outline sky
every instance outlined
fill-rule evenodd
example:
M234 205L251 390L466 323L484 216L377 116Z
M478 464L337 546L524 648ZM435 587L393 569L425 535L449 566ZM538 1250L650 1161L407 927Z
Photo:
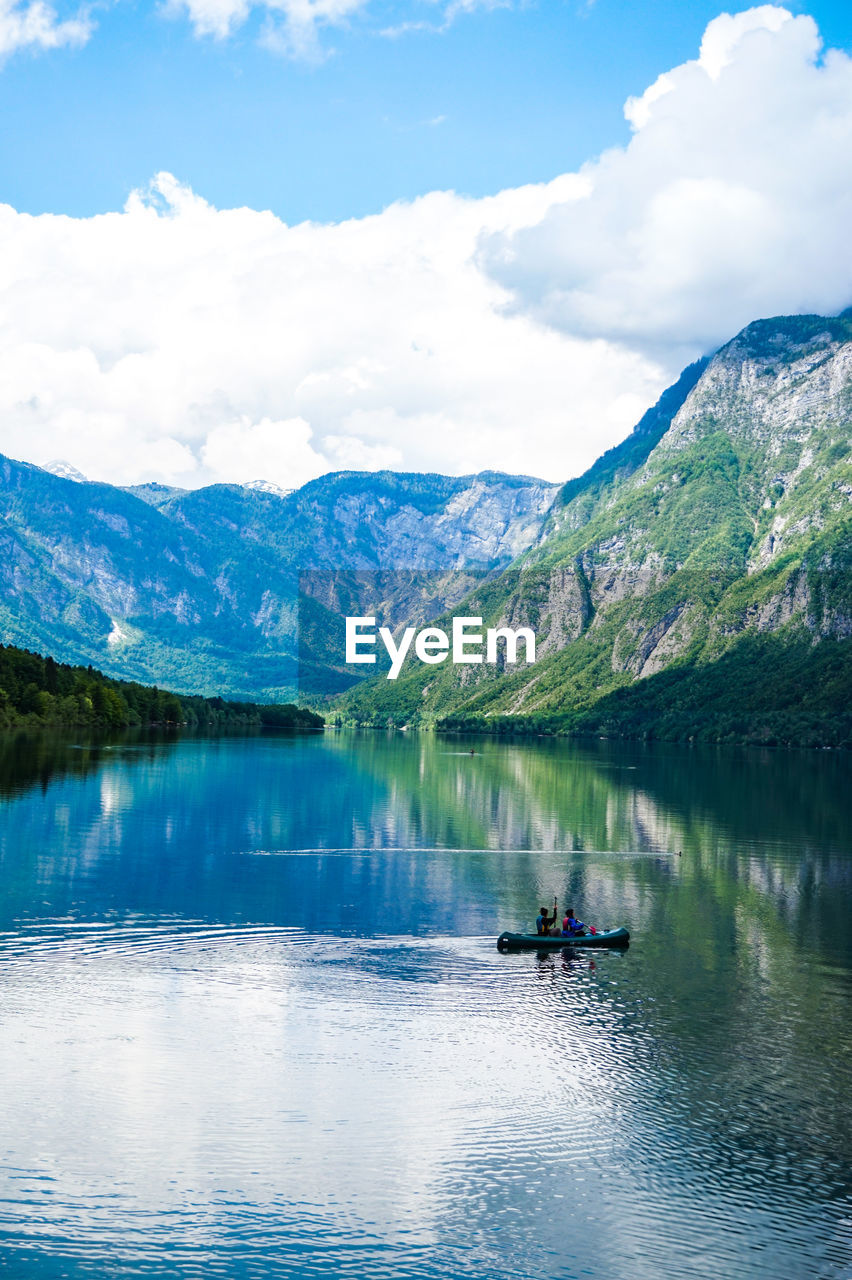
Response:
M720 345L752 318L792 311L836 312L852 302L852 12L847 4L820 2L724 10L718 4L607 0L398 0L178 0L63 2L0 0L0 265L0 452L43 465L61 457L95 480L186 484L268 479L288 489L328 470L390 467L461 474L489 468L567 480L626 434L686 363Z

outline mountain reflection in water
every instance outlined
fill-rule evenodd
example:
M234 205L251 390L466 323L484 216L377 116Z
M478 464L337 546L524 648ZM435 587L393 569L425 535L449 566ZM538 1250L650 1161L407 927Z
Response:
M0 971L2 975L0 1268L34 1277L175 1276L541 1277L760 1276L779 1280L847 1276L852 1266L852 1063L849 1052L852 878L848 797L852 763L846 755L480 740L413 735L331 732L321 735L87 743L18 736L0 749ZM530 928L538 905L554 896L600 926L626 924L633 938L627 954L499 955L494 944L501 929Z

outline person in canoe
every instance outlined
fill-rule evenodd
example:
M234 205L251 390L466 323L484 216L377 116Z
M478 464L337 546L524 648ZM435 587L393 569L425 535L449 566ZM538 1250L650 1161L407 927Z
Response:
M536 931L538 935L545 935L550 933L552 926L556 923L557 915L557 899L554 897L553 911L551 915L548 915L546 906L542 906L536 919Z
M574 915L574 911L573 906L566 906L562 925L562 934L563 938L574 938L581 937L586 931L586 925Z
M562 936L568 937L585 935L587 926L576 918L573 907L566 908L566 913L562 923ZM592 935L596 932L595 928L590 926L589 931Z

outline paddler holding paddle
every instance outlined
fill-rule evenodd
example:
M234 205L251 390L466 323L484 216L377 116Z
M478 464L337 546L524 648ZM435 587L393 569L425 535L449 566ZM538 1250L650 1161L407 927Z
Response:
M538 935L549 934L557 918L557 898L554 896L552 915L548 915L546 906L542 906L536 919L536 931Z

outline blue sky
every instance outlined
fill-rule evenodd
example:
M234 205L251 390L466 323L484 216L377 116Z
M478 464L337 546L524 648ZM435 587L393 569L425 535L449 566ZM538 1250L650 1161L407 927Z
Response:
M580 473L628 432L689 361L715 350L755 318L809 311L832 315L852 304L852 21L848 3L744 7L732 15L702 3L495 3L484 0L201 0L113 1L52 12L43 0L0 0L0 81L4 126L0 147L0 453L44 465L63 458L92 479L183 485L263 479L290 488L331 470L502 471L560 481Z
M474 5L447 18L438 0L407 4L363 3L341 23L318 28L319 47L306 57L273 51L262 40L269 11L256 9L225 38L197 34L186 12L167 16L157 3L118 0L89 9L93 29L85 45L7 54L0 75L4 127L0 144L0 200L28 213L59 212L80 216L122 207L129 192L165 168L217 206L271 209L288 224L304 219L337 220L377 211L392 201L443 188L479 196L564 173L629 137L621 107L628 95L641 93L661 71L694 57L704 28L724 7L715 3L609 0ZM852 41L852 9L847 2L815 1L786 7L815 17L827 44L848 49ZM428 23L392 38L380 33L390 28ZM80 11L66 5L58 13L64 19Z

